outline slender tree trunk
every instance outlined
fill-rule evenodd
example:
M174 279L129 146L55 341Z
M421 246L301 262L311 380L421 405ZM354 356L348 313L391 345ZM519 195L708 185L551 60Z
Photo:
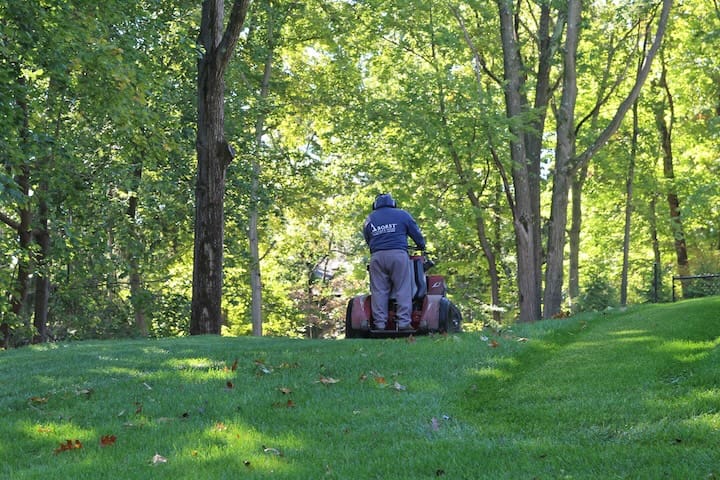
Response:
M138 199L137 194L133 194L129 200L128 207L126 212L130 225L130 229L131 245L126 254L130 273L129 278L131 302L134 312L135 327L138 333L143 337L147 337L149 333L146 317L143 283L138 257L138 250L140 250L140 244L135 226L138 204ZM142 179L142 174L143 168L142 159L138 158L137 162L133 171L133 181L136 187L134 190L137 191Z
M580 236L582 228L582 191L587 175L588 168L585 164L573 178L571 189L571 225L569 235L569 267L568 290L569 301L572 309L575 305L575 300L579 297L580 291L580 278L579 274L580 268L579 256L580 248Z
M268 52L265 61L260 91L260 102L261 108L256 121L255 130L255 148L257 153L252 160L251 202L249 218L249 228L248 232L251 262L250 275L251 297L252 332L254 336L262 336L262 291L261 268L261 257L259 251L259 237L258 226L260 203L260 179L262 170L260 161L263 148L263 136L265 132L265 123L267 112L266 104L270 89L270 81L274 57L275 37L273 15L270 11L268 15L267 38L267 46Z
M654 262L657 266L658 269L662 269L662 264L660 244L657 223L657 204L658 194L654 191L651 195L650 204L650 215L649 219L650 229L650 237L653 253ZM658 291L662 283L662 275L660 275L658 279Z
M49 280L47 268L47 263L50 252L50 237L48 227L48 206L47 202L48 192L48 182L47 178L48 172L44 172L40 181L37 195L38 199L38 219L34 237L38 249L35 253L36 274L35 285L35 300L33 321L35 329L32 341L34 343L45 343L48 339L48 331L47 327L49 296Z
M620 305L624 307L627 303L628 291L629 259L631 232L631 224L633 208L633 191L637 150L637 145L639 132L638 121L638 102L633 103L633 128L631 148L626 183L625 219L624 224L623 253L621 277L620 300Z
M588 173L588 164L584 163L573 176L571 184L571 224L569 232L569 254L568 299L571 309L576 309L576 300L580 294L580 237L583 219L582 212L583 189ZM615 89L622 80L622 76L618 76L614 86L611 86L610 77L617 48L614 41L614 35L610 33L609 42L610 46L604 69L597 93L595 107L587 117L581 120L576 128L576 136L586 119L590 119L591 131L596 131L601 106L606 100L610 88Z
M669 180L669 188L666 194L670 215L671 229L673 236L677 262L678 274L683 275L689 274L689 263L686 242L682 222L679 197L673 183L675 178L674 171L674 162L672 146L672 131L675 118L673 100L667 81L664 58L662 58L662 72L658 84L664 95L664 100L658 104L655 109L656 124L659 132L663 156L663 172L665 179Z
M197 144L198 168L195 197L196 202L193 277L193 295L191 309L190 334L219 334L221 330L222 316L223 259L224 229L224 201L226 169L234 157L234 151L225 139L224 130L224 74L245 20L251 0L235 0L228 27L223 34L224 14L224 2L220 0L204 0L198 45L202 52L198 60L198 119Z
M50 194L49 180L54 172L55 154L54 150L50 150L46 155L40 157L36 170L36 174L39 179L36 195L38 208L37 215L37 222L33 232L37 249L34 254L36 269L34 316L33 320L35 331L33 338L33 343L42 343L48 341L49 336L48 327L48 314L50 290L50 284L48 266L50 250L49 211L48 201ZM51 128L53 138L58 139L60 135L62 122L62 111L58 106L58 82L51 79L48 95L47 111L54 114L54 124Z

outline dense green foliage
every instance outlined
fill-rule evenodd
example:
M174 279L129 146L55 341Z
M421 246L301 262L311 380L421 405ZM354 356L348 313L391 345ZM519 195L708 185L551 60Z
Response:
M549 320L496 331L394 340L298 340L278 338L223 338L212 336L172 339L58 343L0 352L0 366L5 380L0 386L0 427L1 477L17 479L75 478L158 478L382 478L393 479L640 478L712 478L720 475L720 415L719 410L720 326L717 321L718 297L662 305L636 306L624 311L580 315L568 320ZM67 440L82 447L62 451Z
M226 134L238 154L227 175L223 309L227 334L247 334L250 330L248 219L251 208L258 208L265 334L330 337L340 333L347 298L366 289L366 252L359 229L376 192L389 191L415 215L466 319L479 325L494 318L511 323L519 309L513 219L501 173L512 164L505 146L511 138L501 83L503 64L496 5L475 2L278 0L254 3L226 77ZM0 159L0 286L7 301L0 302L0 322L12 332L11 344L24 344L38 334L38 311L47 312L48 339L175 335L187 333L191 290L197 55L200 4L184 0L90 1L0 0ZM656 259L662 272L661 299L669 298L670 275L677 270L667 193L678 194L692 273L720 271L720 190L716 180L720 170L720 15L714 2L693 0L675 4L662 52L639 99L630 254L630 303L654 298L652 275ZM642 27L651 25L658 5L629 1L622 4L598 2L585 6L578 56L577 148L587 148L624 96L643 46ZM591 161L584 186L580 248L580 301L586 309L618 304L622 251L624 197L631 151L631 122L625 121L611 142ZM542 217L547 222L553 175L554 119L551 114L543 136ZM530 64L535 60L536 3L530 2L517 14L528 35L521 49ZM673 126L674 177L665 176L657 112ZM489 264L479 231L480 224L497 265L498 303L492 306ZM562 57L553 58L552 84L560 83ZM272 67L268 92L260 92L268 58ZM522 127L528 128L537 112L529 108ZM35 304L44 290L50 294L45 308ZM259 171L259 191L252 195L251 183Z

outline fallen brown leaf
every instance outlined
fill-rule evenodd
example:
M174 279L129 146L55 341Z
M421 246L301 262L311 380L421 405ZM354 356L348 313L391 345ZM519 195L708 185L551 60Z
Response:
M66 451L76 449L81 449L83 446L81 442L77 439L73 441L69 439L64 443L61 443L59 447L53 451L57 454Z

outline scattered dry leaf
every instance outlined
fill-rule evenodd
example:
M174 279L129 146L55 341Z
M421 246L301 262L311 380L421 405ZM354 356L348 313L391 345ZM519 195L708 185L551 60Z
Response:
M285 402L276 402L272 404L273 407L278 408L294 408L296 405L292 399L289 399Z
M280 387L279 390L282 394L287 395L291 394L292 392L292 390L290 388L286 387Z
M236 371L238 367L238 359L236 358L233 363L231 367L231 371Z
M491 340L488 344L490 347L495 348L499 346L499 343L497 341L493 340Z
M168 462L167 458L161 455L156 453L152 458L152 464L155 465Z
M100 445L103 447L114 445L116 441L116 436L114 435L103 435L100 439Z
M393 388L398 391L405 391L406 389L407 388L403 385L402 385L396 381L393 385Z
M73 441L68 439L65 443L61 443L59 447L54 450L55 454L70 450L77 449L81 449L83 446L81 442L77 439Z

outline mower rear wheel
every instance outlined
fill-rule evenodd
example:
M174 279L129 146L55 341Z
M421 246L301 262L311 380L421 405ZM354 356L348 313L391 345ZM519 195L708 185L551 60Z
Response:
M457 333L462 331L462 315L458 307L451 302L446 298L442 298L439 311L440 318L439 319L439 331L443 333Z
M346 311L345 328L345 338L363 338L366 336L360 331L356 330L352 328L352 311L354 302L352 298L348 303Z

